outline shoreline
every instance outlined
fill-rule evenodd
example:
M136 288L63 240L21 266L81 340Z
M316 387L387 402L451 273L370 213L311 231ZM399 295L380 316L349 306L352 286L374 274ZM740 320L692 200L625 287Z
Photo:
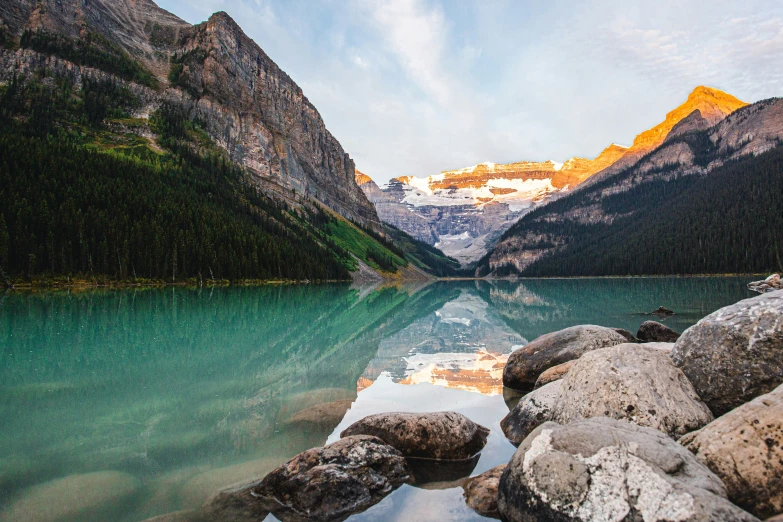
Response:
M356 282L349 280L259 280L253 279L233 280L200 280L194 279L172 282L158 280L104 281L73 279L75 280L35 281L11 281L12 286L4 288L5 292L19 291L76 290L99 289L124 289L141 288L146 289L175 287L192 288L279 286L335 284L350 284ZM755 277L764 276L764 273L730 273L726 274L681 274L585 276L517 277L433 277L432 282L444 282L495 281L518 282L542 280L623 279L697 278L720 277ZM395 279L398 283L407 279Z

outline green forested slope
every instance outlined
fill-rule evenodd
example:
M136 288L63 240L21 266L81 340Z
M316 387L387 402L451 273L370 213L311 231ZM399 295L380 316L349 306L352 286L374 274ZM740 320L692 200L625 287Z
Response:
M295 210L262 194L247 182L245 171L231 163L198 124L174 107L162 106L148 121L129 118L139 102L130 91L116 83L86 80L76 89L69 78L41 77L28 83L14 82L0 88L0 224L0 266L13 281L48 281L65 278L111 281L256 280L347 280L356 265L355 256L380 270L393 271L408 264L406 253L382 236L309 204ZM139 129L156 133L156 142L139 136Z
M758 156L750 156L727 164L703 176L682 176L645 183L603 199L600 204L607 214L631 214L627 217L618 217L611 224L583 225L571 221L563 222L536 223L536 231L569 236L570 245L532 264L521 274L527 276L570 276L736 273L756 273L783 270L783 146ZM553 205L568 206L565 198ZM514 272L510 267L500 272Z

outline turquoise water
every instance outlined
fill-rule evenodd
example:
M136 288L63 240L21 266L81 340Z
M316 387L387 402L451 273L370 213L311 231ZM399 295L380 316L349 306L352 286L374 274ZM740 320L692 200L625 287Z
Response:
M357 289L342 285L24 293L0 294L0 521L111 520L134 522L165 513L198 508L216 489L261 476L302 450L336 440L341 429L366 415L383 411L458 410L493 430L473 475L506 461L515 450L503 437L498 424L507 411L499 381L506 355L541 334L578 324L598 324L636 331L648 312L662 305L678 312L665 323L681 331L716 309L750 296L744 284L753 278L654 278L646 279L592 279L441 283L420 287ZM463 505L459 485L446 483L424 488L405 486L355 519L359 520L479 520Z

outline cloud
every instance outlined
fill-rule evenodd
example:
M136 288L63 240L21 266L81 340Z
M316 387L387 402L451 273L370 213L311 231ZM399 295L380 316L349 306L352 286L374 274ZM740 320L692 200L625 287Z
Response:
M783 60L783 4L761 0L713 0L708 9L698 0L660 0L654 4L600 0L593 2L539 2L532 0L268 0L159 0L162 6L196 23L216 10L226 10L242 27L300 86L320 112L326 124L361 169L380 182L402 175L424 176L485 161L564 160L571 156L595 156L611 142L629 143L637 133L656 124L697 85L704 84L725 90L749 102L783 93L783 72L777 65Z

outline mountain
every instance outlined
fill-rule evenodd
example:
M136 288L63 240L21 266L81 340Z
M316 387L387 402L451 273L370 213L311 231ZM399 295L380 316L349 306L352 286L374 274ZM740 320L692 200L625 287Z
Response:
M506 232L492 253L482 260L480 273L539 275L606 275L759 272L780 269L783 252L783 195L782 185L783 99L771 99L740 108L721 119L720 114L736 103L734 98L710 94L718 91L699 87L689 98L689 105L696 99L727 100L729 105L714 103L712 107L697 102L693 111L675 123L671 113L667 120L668 134L649 132L639 136L656 136L651 140L636 138L637 152L647 143L659 143L631 165L617 172L615 165L597 175L567 196L538 208L524 217Z
M699 120L703 122L703 128L709 127L721 121L728 115L748 104L731 95L717 89L704 86L699 86L692 91L685 102L667 114L664 121L636 136L632 144L619 159L593 177L591 182L595 182L603 177L617 173L633 165L640 159L661 145L668 136L672 135L676 127L687 118L698 118L693 114L698 112ZM682 132L682 126L676 132Z
M465 265L478 260L507 228L536 205L571 190L586 179L610 165L624 154L626 148L613 144L594 159L572 158L563 163L547 162L519 162L511 164L484 163L463 169L448 171L426 178L402 177L393 179L385 188L381 188L368 176L357 172L357 182L374 205L381 220L407 232L416 238L436 247Z
M224 12L215 14L207 21L194 27L146 0L14 0L0 3L0 145L13 162L0 165L4 200L12 202L0 209L0 263L15 280L40 277L130 279L344 279L364 266L389 275L409 267L408 255L394 245L373 206L355 182L355 165L301 90ZM35 162L59 154L63 161L44 172L36 171ZM88 163L92 170L78 168Z

